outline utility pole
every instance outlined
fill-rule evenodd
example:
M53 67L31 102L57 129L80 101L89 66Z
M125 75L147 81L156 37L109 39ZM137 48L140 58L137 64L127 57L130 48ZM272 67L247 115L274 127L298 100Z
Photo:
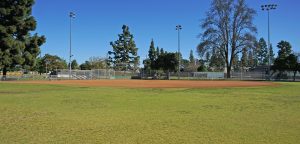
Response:
M277 8L277 4L269 4L267 5L262 5L261 7L263 11L267 11L268 15L268 80L271 80L271 63L270 48L271 50L270 45L271 47L270 40L270 12L271 10L275 10Z

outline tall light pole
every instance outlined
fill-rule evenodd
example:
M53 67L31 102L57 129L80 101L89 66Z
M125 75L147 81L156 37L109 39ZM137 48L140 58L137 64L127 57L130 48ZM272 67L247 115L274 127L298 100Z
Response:
M178 79L180 79L180 67L181 63L180 56L180 31L182 30L182 26L181 25L177 25L176 28L176 29L178 32Z
M270 56L270 48L271 50L270 45L271 47L270 40L270 12L271 10L275 10L277 8L277 4L269 4L267 5L262 5L261 8L263 11L267 11L268 15L268 78L270 81L271 77L271 70L270 72L271 68L269 67L271 67Z
M72 55L73 57L72 52L72 19L76 18L75 17L75 13L74 12L70 12L69 14L70 20L70 44L69 59L69 79L71 79L72 69L71 62L72 64Z

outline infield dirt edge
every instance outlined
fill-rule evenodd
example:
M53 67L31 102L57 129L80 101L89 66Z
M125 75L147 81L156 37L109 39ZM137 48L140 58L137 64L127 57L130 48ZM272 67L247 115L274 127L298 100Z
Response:
M279 84L271 82L261 81L199 81L179 80L57 80L53 81L28 81L10 82L7 83L31 84L46 84L61 85L78 86L99 87L105 87L126 88L220 88L241 87L251 87L272 86L278 86Z

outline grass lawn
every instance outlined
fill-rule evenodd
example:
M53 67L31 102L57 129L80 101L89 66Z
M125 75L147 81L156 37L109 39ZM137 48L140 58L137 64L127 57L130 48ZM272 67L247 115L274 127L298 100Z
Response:
M0 83L0 143L8 144L13 143L69 143L73 144L90 143L155 144L196 144L207 143L238 144L242 143L257 144L298 144L300 140L300 83L282 83L278 87L238 88L198 89L137 89L86 87L54 85L43 85Z

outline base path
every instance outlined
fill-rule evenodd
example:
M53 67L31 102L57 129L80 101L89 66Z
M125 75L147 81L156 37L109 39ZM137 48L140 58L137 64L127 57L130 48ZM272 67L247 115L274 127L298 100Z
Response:
M274 86L279 85L271 82L246 81L197 81L177 80L60 80L56 81L29 81L15 82L13 83L40 84L53 84L64 85L83 86L104 87L110 87L131 88L214 88L219 87L217 88L236 87L247 87L268 86Z

